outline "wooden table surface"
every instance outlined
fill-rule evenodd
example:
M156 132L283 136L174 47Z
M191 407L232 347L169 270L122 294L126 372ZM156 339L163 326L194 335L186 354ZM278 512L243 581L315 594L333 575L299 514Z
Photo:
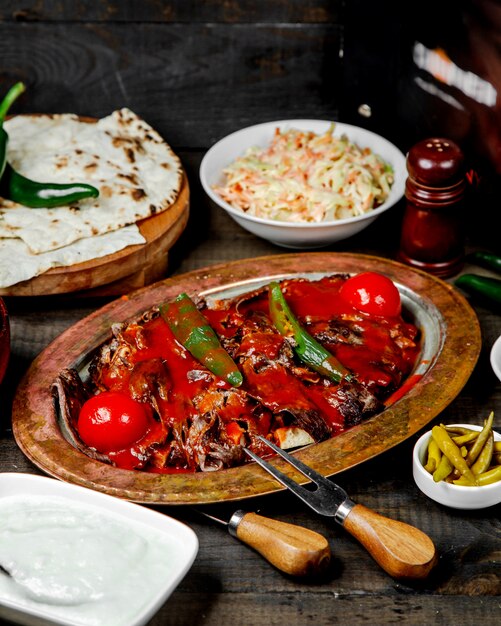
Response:
M501 584L501 505L474 512L450 510L429 499L419 491L412 479L411 453L418 434L380 456L336 477L355 501L421 528L434 540L440 554L439 563L427 581L416 584L400 583L389 577L343 529L313 514L287 493L245 501L245 507L265 515L311 528L328 538L334 556L329 571L319 579L298 580L281 573L250 548L230 536L223 527L202 519L190 508L165 507L161 509L191 526L199 537L200 547L196 562L169 600L150 622L151 626L203 624L207 626L262 624L276 625L363 624L499 624ZM0 472L41 473L23 455L13 439L10 424L10 404L17 385L34 357L68 327L106 302L104 298L69 297L7 298L12 334L12 353L7 375L1 390L1 415ZM191 215L187 228L173 249L169 260L169 276L231 260L285 252L247 233L207 201L199 185L197 172L202 153L192 152L181 153L192 187ZM501 330L500 316L489 309L472 302L480 320L483 345L478 365L461 393L433 422L479 422L493 409L497 426L501 426L501 389L489 366L489 349ZM398 240L402 206L398 205L358 236L327 248L333 251L361 252L393 257Z

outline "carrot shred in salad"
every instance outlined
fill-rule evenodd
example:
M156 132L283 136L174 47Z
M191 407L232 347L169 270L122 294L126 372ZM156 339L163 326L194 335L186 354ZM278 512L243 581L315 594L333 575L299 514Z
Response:
M365 214L384 203L390 193L394 178L393 168L369 148L361 148L343 135L339 137L334 136L335 123L323 134L293 129L282 131L277 127L271 144L267 148L251 147L224 170L226 180L224 184L214 187L214 191L232 206L256 217L289 222L322 222L354 217Z

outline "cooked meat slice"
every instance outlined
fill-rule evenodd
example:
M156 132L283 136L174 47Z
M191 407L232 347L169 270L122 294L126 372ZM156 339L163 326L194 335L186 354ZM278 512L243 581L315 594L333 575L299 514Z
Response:
M133 398L142 402L149 402L155 409L159 415L158 399L166 401L171 384L169 373L163 359L157 358L137 362L134 366L130 374L129 383L129 390Z
M205 471L213 471L239 464L243 461L244 453L240 445L236 445L225 436L221 420L215 412L203 414L194 418L188 430L186 440L186 449L189 455L193 459L200 470Z
M384 407L382 403L368 390L363 386L355 382L343 381L338 385L329 387L325 392L324 395L328 402L340 412L344 420L345 427L349 427L358 424L381 411Z

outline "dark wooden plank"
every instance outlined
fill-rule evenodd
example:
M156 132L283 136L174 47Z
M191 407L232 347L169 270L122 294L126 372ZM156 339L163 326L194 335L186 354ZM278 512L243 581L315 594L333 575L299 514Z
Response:
M224 2L217 0L176 0L168 2L161 0L109 0L105 2L95 2L95 0L80 0L76 3L72 0L43 0L27 0L21 4L15 0L4 0L0 8L0 20L29 21L118 21L129 22L142 21L165 22L226 22L230 23L247 22L318 22L339 21L339 14L342 10L343 4L340 0L267 0L232 0Z
M217 598L203 590L208 579L201 578L199 582L200 592L193 594L174 593L162 611L154 617L149 626L186 626L196 624L207 626L247 626L251 624L302 626L306 624L324 625L399 624L410 626L434 625L439 626L469 626L473 623L481 623L487 626L496 626L499 622L499 602L497 598L480 598L402 595L393 597L375 595L363 596L356 594L341 595L334 589L324 592L292 592L287 594L257 591L250 594L220 594Z
M0 23L0 53L3 58L0 89L3 93L14 81L25 80L29 91L17 102L13 112L68 112L99 117L123 106L129 107L157 128L174 147L208 147L217 139L231 131L250 124L268 120L301 117L335 119L342 94L339 55L340 32L338 27L329 25L298 26L294 25L173 25L141 24L131 29L125 25L19 24L13 29L11 24Z

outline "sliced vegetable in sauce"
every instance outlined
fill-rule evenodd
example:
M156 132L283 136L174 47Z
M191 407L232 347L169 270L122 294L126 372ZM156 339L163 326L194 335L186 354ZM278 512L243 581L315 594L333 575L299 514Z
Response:
M350 372L327 350L308 333L299 323L292 312L277 282L272 282L269 287L269 305L271 318L276 327L282 335L292 338L295 352L304 363L323 375L337 382L343 379L349 380L351 376Z
M222 347L216 334L209 324L207 320L200 312L193 301L186 293L182 293L173 301L165 305L160 306L160 313L169 326L178 341L197 359L212 372L230 384L237 387L241 385L243 378L237 366L226 350Z
M421 349L419 329L399 316L387 317L356 311L338 292L349 276L338 273L315 280L289 278L231 298L193 301L186 293L127 322L112 324L112 336L94 355L85 381L75 369L63 370L53 385L59 400L61 418L76 447L96 460L124 468L160 473L211 471L237 466L246 462L243 445L260 454L266 453L260 435L288 448L295 442L322 442L383 411L387 400L411 379ZM105 399L108 392L123 394L135 400L148 414L147 432L123 450L124 440L98 447L111 451L96 453L97 449L78 443L86 436L78 430L78 411L92 397Z

